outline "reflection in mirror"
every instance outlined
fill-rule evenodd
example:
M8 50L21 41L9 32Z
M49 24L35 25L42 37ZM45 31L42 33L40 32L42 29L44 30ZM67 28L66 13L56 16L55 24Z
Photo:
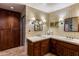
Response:
M41 20L37 19L32 22L32 23L34 26L34 31L42 31L43 29L43 22Z
M79 30L79 21L78 23L79 19L78 17L71 17L73 18L68 18L64 20L64 31L69 32L78 32Z
M50 23L50 27L58 27L58 23L59 23L57 20L56 22L52 22Z

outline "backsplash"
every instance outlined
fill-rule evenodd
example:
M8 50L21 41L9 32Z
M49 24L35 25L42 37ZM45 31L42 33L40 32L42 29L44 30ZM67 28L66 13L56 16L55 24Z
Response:
M79 39L79 32L65 32L61 30L60 30L57 28L53 28L53 35L54 35L67 36L72 37L78 39Z

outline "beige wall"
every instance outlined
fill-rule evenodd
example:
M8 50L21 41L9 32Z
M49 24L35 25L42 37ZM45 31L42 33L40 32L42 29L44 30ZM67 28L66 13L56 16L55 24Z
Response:
M54 12L52 12L48 14L38 10L32 8L27 6L26 9L26 36L33 36L38 34L42 34L44 32L40 31L35 32L37 31L30 31L29 33L29 30L30 26L28 26L29 21L34 17L37 19L41 19L42 16L45 17L45 18L47 22L48 23L46 23L48 27L49 23L49 22L53 22L62 20L63 22L65 18L73 17L78 16L79 16L79 4L74 4L76 5L73 5L69 7L59 10L58 10ZM54 35L69 36L73 36L71 37L79 38L79 32L64 32L64 21L62 25L59 23L59 27L58 28L52 27L54 28L51 28L53 32ZM47 31L47 28L46 29Z
M29 33L29 29L33 27L29 26L29 22L33 19L35 18L36 19L41 19L39 20L45 19L46 21L46 25L48 26L47 22L48 24L48 14L38 10L30 7L26 6L26 36L32 36L40 34L43 34L43 31L34 31L31 29ZM46 28L45 28L46 30L48 29Z
M66 8L53 12L49 13L49 21L52 22L62 20L63 22L65 18L73 17L78 16L79 16L79 4L76 4L71 6L67 8ZM59 27L57 28L52 28L53 32L53 34L58 35L67 36L71 36L77 38L79 38L79 32L65 32L64 29L64 21L62 25L59 23Z

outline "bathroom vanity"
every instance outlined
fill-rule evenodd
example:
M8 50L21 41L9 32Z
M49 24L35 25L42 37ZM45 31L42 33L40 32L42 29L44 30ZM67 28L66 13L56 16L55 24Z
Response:
M44 40L36 42L32 42L28 40L28 55L34 56L32 55L36 56L40 56L44 55L49 52L49 40Z
M71 39L63 37L51 36L49 37L44 37L40 39L40 38L33 40L35 38L31 38L33 37L27 39L28 45L28 51L27 51L29 56L42 56L48 53L52 53L59 56L78 56L79 54L79 40L77 39Z
M52 47L54 48L51 48L51 52L57 54L55 55L64 56L78 56L79 54L79 46L72 43L67 42L63 41L57 40L54 39L54 43L52 39L51 43L52 41L51 46ZM54 50L53 51L53 49L54 49Z

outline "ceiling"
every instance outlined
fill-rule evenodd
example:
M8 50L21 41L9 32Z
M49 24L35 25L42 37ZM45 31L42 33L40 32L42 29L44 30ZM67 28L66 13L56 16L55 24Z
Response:
M1 8L14 11L21 12L22 12L25 6L23 5L25 4L21 4L17 3L19 4L13 3L0 3L0 8ZM10 8L13 7L13 9Z
M6 9L19 12L23 12L23 11L25 7L25 5L26 5L39 10L45 12L50 13L48 12L53 12L60 9L65 8L74 4L75 3L25 3L27 4L23 3L0 3L0 8ZM11 9L11 7L14 7L14 9Z
M26 5L39 10L45 12L49 13L52 12L53 12L60 9L65 8L74 4L76 3L27 3Z

